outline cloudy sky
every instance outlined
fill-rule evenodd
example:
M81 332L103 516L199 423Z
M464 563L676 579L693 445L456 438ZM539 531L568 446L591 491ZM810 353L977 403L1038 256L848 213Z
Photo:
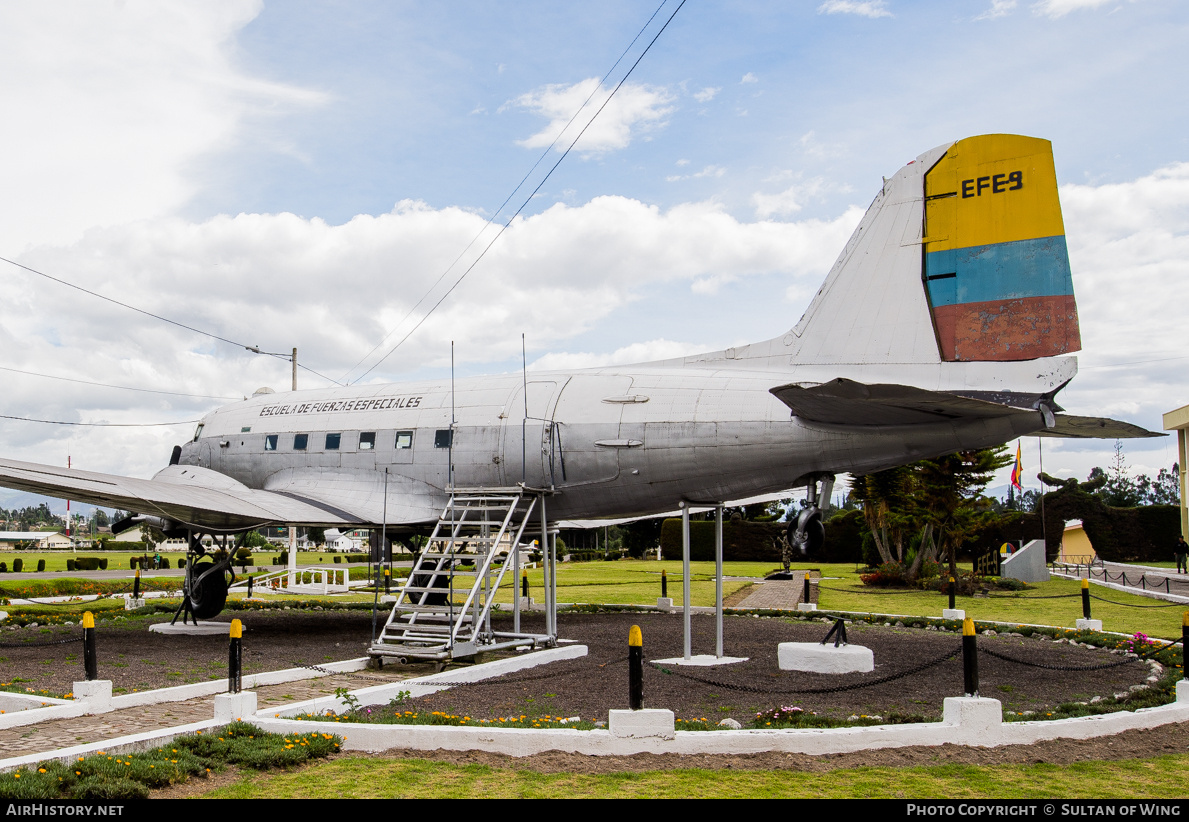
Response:
M454 339L460 374L517 371L523 331L531 367L577 367L691 353L775 336L794 325L881 182L917 154L946 141L987 132L1022 133L1053 141L1084 342L1080 374L1059 399L1073 413L1111 415L1159 430L1161 413L1189 402L1187 328L1176 307L1189 303L1189 104L1186 79L1189 15L1177 0L1035 0L762 2L689 0L549 179L545 174L680 2L651 3L327 2L41 2L3 4L1 153L0 256L222 339L188 331L0 262L0 414L49 420L135 424L186 421L264 385L287 388L289 363L243 350L299 351L301 386L441 376ZM0 456L149 477L194 426L120 427L61 426L2 419ZM1111 460L1114 445L1047 442L1045 470L1080 477ZM1176 460L1172 438L1125 445L1133 469L1152 473ZM526 200L521 216L418 329L412 331ZM1036 439L1023 442L1027 474L1036 474Z

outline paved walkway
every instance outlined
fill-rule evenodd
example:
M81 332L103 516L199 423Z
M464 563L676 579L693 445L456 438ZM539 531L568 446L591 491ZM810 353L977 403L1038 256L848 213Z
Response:
M99 715L50 720L33 725L0 730L0 756L6 758L36 753L46 753L80 744L107 740L147 731L171 728L211 719L214 715L214 697L206 696L179 702L167 702L118 710ZM394 670L368 671L328 675L320 678L258 687L256 691L259 710L332 695L337 688L346 687L354 690L371 685L404 680L408 676Z
M795 610L797 606L802 600L804 571L793 571L794 580L784 580L758 581L752 587L751 592L747 597L733 607L742 608ZM816 602L816 587L811 585L811 599Z

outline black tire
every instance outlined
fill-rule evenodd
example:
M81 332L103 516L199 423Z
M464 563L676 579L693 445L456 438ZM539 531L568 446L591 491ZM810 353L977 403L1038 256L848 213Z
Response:
M225 608L228 594L228 586L225 575L222 570L202 576L214 567L213 562L195 563L191 571L194 582L189 596L191 611L196 619L207 619L215 617Z

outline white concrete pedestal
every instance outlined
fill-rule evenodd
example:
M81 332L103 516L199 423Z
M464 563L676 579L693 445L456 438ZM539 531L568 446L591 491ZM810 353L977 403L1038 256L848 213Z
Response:
M796 605L796 611L807 612L817 611L817 605L814 603L807 603L803 602Z
M999 700L980 697L950 697L943 700L943 724L960 726L963 733L983 733L997 729L1002 725L1002 706Z
M662 709L642 709L637 711L629 710L609 710L608 729L612 736L622 738L652 738L675 739L675 718L672 710Z
M143 597L135 599L130 597L124 600L124 606L125 610L132 610L145 607L146 601Z
M657 608L666 611L673 611L673 599L670 597L657 597Z
M1102 621L1097 619L1090 619L1078 618L1075 623L1077 630L1083 630L1102 631Z
M949 620L964 620L966 616L966 613L964 609L951 609L945 608L942 613L942 618Z
M214 718L218 721L233 722L254 715L257 710L257 694L253 691L242 691L236 694L225 693L216 695L214 699Z
M869 648L853 645L843 645L837 648L831 643L824 645L820 643L791 642L778 644L778 667L783 670L796 670L810 672L836 674L874 671L874 654Z
M109 680L78 681L73 684L73 692L74 700L82 704L86 714L90 715L110 712L113 708L112 703L112 682Z
M1182 679L1176 683L1176 702L1189 702L1189 680Z

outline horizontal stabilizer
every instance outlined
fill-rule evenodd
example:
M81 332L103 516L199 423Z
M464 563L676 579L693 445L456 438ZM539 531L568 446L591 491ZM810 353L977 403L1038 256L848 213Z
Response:
M773 394L788 406L796 417L810 422L856 426L880 426L925 424L961 419L982 419L1016 415L1029 410L986 401L896 384L866 384L840 378L826 383L807 386L790 384L770 389Z
M1069 438L1101 438L1106 439L1147 438L1167 436L1165 433L1149 431L1133 424L1107 418L1074 416L1059 414L1056 418L1056 427L1037 432L1037 436Z

